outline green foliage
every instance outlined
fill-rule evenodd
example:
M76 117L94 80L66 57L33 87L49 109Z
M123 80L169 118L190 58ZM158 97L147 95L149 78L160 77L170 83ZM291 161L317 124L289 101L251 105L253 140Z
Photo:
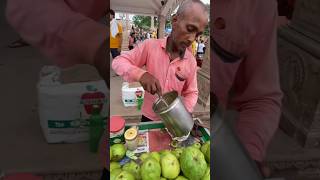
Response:
M142 29L147 30L151 28L151 18L150 16L146 16L137 15L133 16L133 22L136 28L137 27L142 28ZM154 19L154 26L157 27L158 25L157 19L155 17Z

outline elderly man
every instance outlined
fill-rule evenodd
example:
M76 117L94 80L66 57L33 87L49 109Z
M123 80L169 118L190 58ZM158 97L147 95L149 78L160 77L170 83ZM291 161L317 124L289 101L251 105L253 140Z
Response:
M208 13L204 4L200 1L192 0L187 0L179 8L176 14L172 19L172 24L173 28L172 32L167 38L161 39L149 39L140 44L132 50L117 57L113 60L112 67L116 73L123 77L125 80L130 82L139 81L146 91L144 102L142 109L142 121L146 121L159 120L159 117L152 111L152 105L156 99L155 93L159 94L174 90L178 92L183 98L184 104L189 112L192 112L198 98L197 79L197 66L195 58L189 50L186 50L198 36L202 34L208 22ZM146 67L146 69L142 69L142 67Z
M218 101L225 106L231 106L239 112L239 116L236 122L236 130L239 137L251 156L257 163L265 176L269 174L264 167L263 163L268 145L278 126L282 94L280 88L278 70L276 44L277 20L277 6L276 1L267 1L247 0L239 2L234 0L229 1L215 1L213 7L213 13L212 26L213 32L212 34L213 54L211 66L211 80L213 93L218 97Z

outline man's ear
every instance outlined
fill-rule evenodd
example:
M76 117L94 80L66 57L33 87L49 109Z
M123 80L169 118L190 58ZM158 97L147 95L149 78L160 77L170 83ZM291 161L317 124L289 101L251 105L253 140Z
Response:
M176 14L174 14L171 19L172 23L172 24L176 22L177 22L178 18L178 15Z
M171 19L172 29L175 29L177 25L178 19L178 15L174 14L176 15L173 15Z

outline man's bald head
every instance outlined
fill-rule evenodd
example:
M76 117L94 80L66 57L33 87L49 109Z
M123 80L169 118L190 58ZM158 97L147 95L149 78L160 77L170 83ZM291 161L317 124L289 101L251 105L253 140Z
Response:
M197 0L185 0L180 6L177 12L172 18L172 31L170 35L170 39L171 39L174 45L180 52L184 52L187 47L189 47L196 38L203 33L208 23L208 11L206 7L201 1Z
M191 7L191 5L192 5L196 4L200 6L201 9L202 7L203 12L207 13L207 14L209 13L205 4L199 0L185 0L187 1L183 1L181 5L179 7L177 11L176 15L181 16L183 16L187 9Z

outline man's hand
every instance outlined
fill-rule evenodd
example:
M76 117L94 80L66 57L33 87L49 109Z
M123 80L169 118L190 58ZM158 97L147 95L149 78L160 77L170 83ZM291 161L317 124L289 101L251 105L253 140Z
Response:
M158 79L157 79L153 76L147 72L143 74L139 81L142 86L143 86L144 90L145 90L153 95L156 93L160 95L162 95L162 92L160 84Z

